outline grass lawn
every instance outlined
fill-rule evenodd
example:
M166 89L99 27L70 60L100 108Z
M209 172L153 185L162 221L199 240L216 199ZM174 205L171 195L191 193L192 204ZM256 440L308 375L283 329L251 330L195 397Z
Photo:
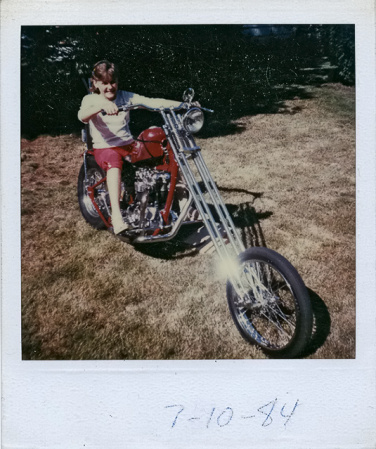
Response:
M205 254L190 251L167 258L148 255L118 240L108 232L93 230L81 217L76 198L76 184L83 146L77 136L65 135L59 137L41 136L33 141L21 140L22 196L22 341L23 359L223 359L264 358L263 353L243 340L232 322L226 303L225 281L218 272L215 253ZM243 117L234 123L243 131L230 135L197 140L203 147L203 155L247 245L264 245L281 253L297 268L310 291L316 322L309 358L355 358L355 89L333 84L309 88L313 98L288 100L277 114L263 114Z

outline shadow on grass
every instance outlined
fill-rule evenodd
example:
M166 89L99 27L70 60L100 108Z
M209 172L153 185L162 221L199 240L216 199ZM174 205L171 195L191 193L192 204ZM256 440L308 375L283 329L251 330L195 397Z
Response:
M144 254L152 257L166 260L183 258L196 256L199 252L203 245L195 247L191 242L193 237L204 227L202 222L182 226L175 238L169 241L158 243L139 244L135 245L135 249ZM229 204L225 204L228 210L233 219L234 224L240 233L241 239L245 247L258 246L266 246L265 237L259 220L268 219L272 214L272 212L257 212L250 201L239 205ZM253 194L254 199L261 197L263 193L255 193L249 192L243 189L234 189L238 192ZM209 205L213 218L218 222L219 218L213 206Z
M246 202L239 205L228 204L227 207L231 216L232 216L236 228L238 228L240 232L240 236L243 243L246 248L250 247L259 246L267 247L265 238L260 221L268 218L274 214L270 211L262 212L257 212L250 202Z
M292 115L300 112L301 108L286 106L286 102L295 99L311 99L315 95L308 89L306 85L286 84L279 84L281 85L270 86L270 89L264 93L263 100L256 103L242 99L237 104L235 100L231 102L232 108L222 102L208 106L215 110L213 114L206 113L205 118L206 124L197 136L203 139L241 134L247 128L244 124L235 122L243 117L261 114L275 114L279 113Z
M319 348L323 346L330 333L331 325L331 320L329 312L324 302L320 296L316 294L313 290L307 288L309 295L312 307L314 320L314 327L312 336L309 344L305 352L301 356L302 358L307 357L314 354Z

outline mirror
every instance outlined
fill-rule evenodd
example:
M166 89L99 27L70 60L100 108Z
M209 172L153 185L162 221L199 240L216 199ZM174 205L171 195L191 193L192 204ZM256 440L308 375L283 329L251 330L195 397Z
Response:
M189 103L191 103L193 99L194 95L194 90L193 88L189 88L185 90L183 94L183 101Z

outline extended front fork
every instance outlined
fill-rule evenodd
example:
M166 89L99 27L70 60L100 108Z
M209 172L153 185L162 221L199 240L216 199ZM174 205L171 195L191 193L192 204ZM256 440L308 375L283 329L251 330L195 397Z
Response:
M232 219L202 156L200 147L196 145L193 137L184 130L181 116L171 112L161 112L166 124L164 128L187 185L191 193L196 206L200 214L213 243L224 265L227 269L228 278L233 285L239 296L245 300L248 296L248 288L245 288L240 278L239 270L232 268L237 266L237 258L245 249L244 245L239 236ZM194 163L205 189L211 200L214 210L218 217L221 227L219 227L214 217L211 209L204 197L204 192L200 187L199 183L192 169L190 160Z
M203 158L200 147L196 145L192 135L185 131L182 116L172 111L161 113L165 121L164 129L173 150L174 154L196 206L226 271L228 279L233 286L238 296L237 300L238 306L253 307L264 303L269 294L268 290L262 282L257 263L251 263L246 268L240 268L238 257L245 249L244 245L235 227L233 221ZM214 217L211 209L204 196L205 192L209 195L215 212L219 219L219 227ZM201 189L200 185L192 169L194 164L205 188Z

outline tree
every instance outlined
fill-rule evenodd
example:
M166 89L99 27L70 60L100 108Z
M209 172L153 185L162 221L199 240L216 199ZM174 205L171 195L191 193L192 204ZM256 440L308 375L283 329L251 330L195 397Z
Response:
M339 76L350 83L354 68L351 58L353 51L353 36L348 36L342 27L314 26L270 26L268 32L258 36L249 32L249 28L241 25L204 25L150 26L27 26L21 29L21 116L22 132L30 136L46 133L58 133L71 132L81 128L77 118L77 111L86 90L82 80L89 78L92 65L99 60L108 59L117 62L120 70L120 88L150 96L180 99L183 91L188 87L194 87L200 102L216 110L215 118L211 122L223 127L223 123L243 115L262 110L274 111L279 107L281 87L302 82L300 69L326 53L340 65ZM143 120L136 120L144 126Z

